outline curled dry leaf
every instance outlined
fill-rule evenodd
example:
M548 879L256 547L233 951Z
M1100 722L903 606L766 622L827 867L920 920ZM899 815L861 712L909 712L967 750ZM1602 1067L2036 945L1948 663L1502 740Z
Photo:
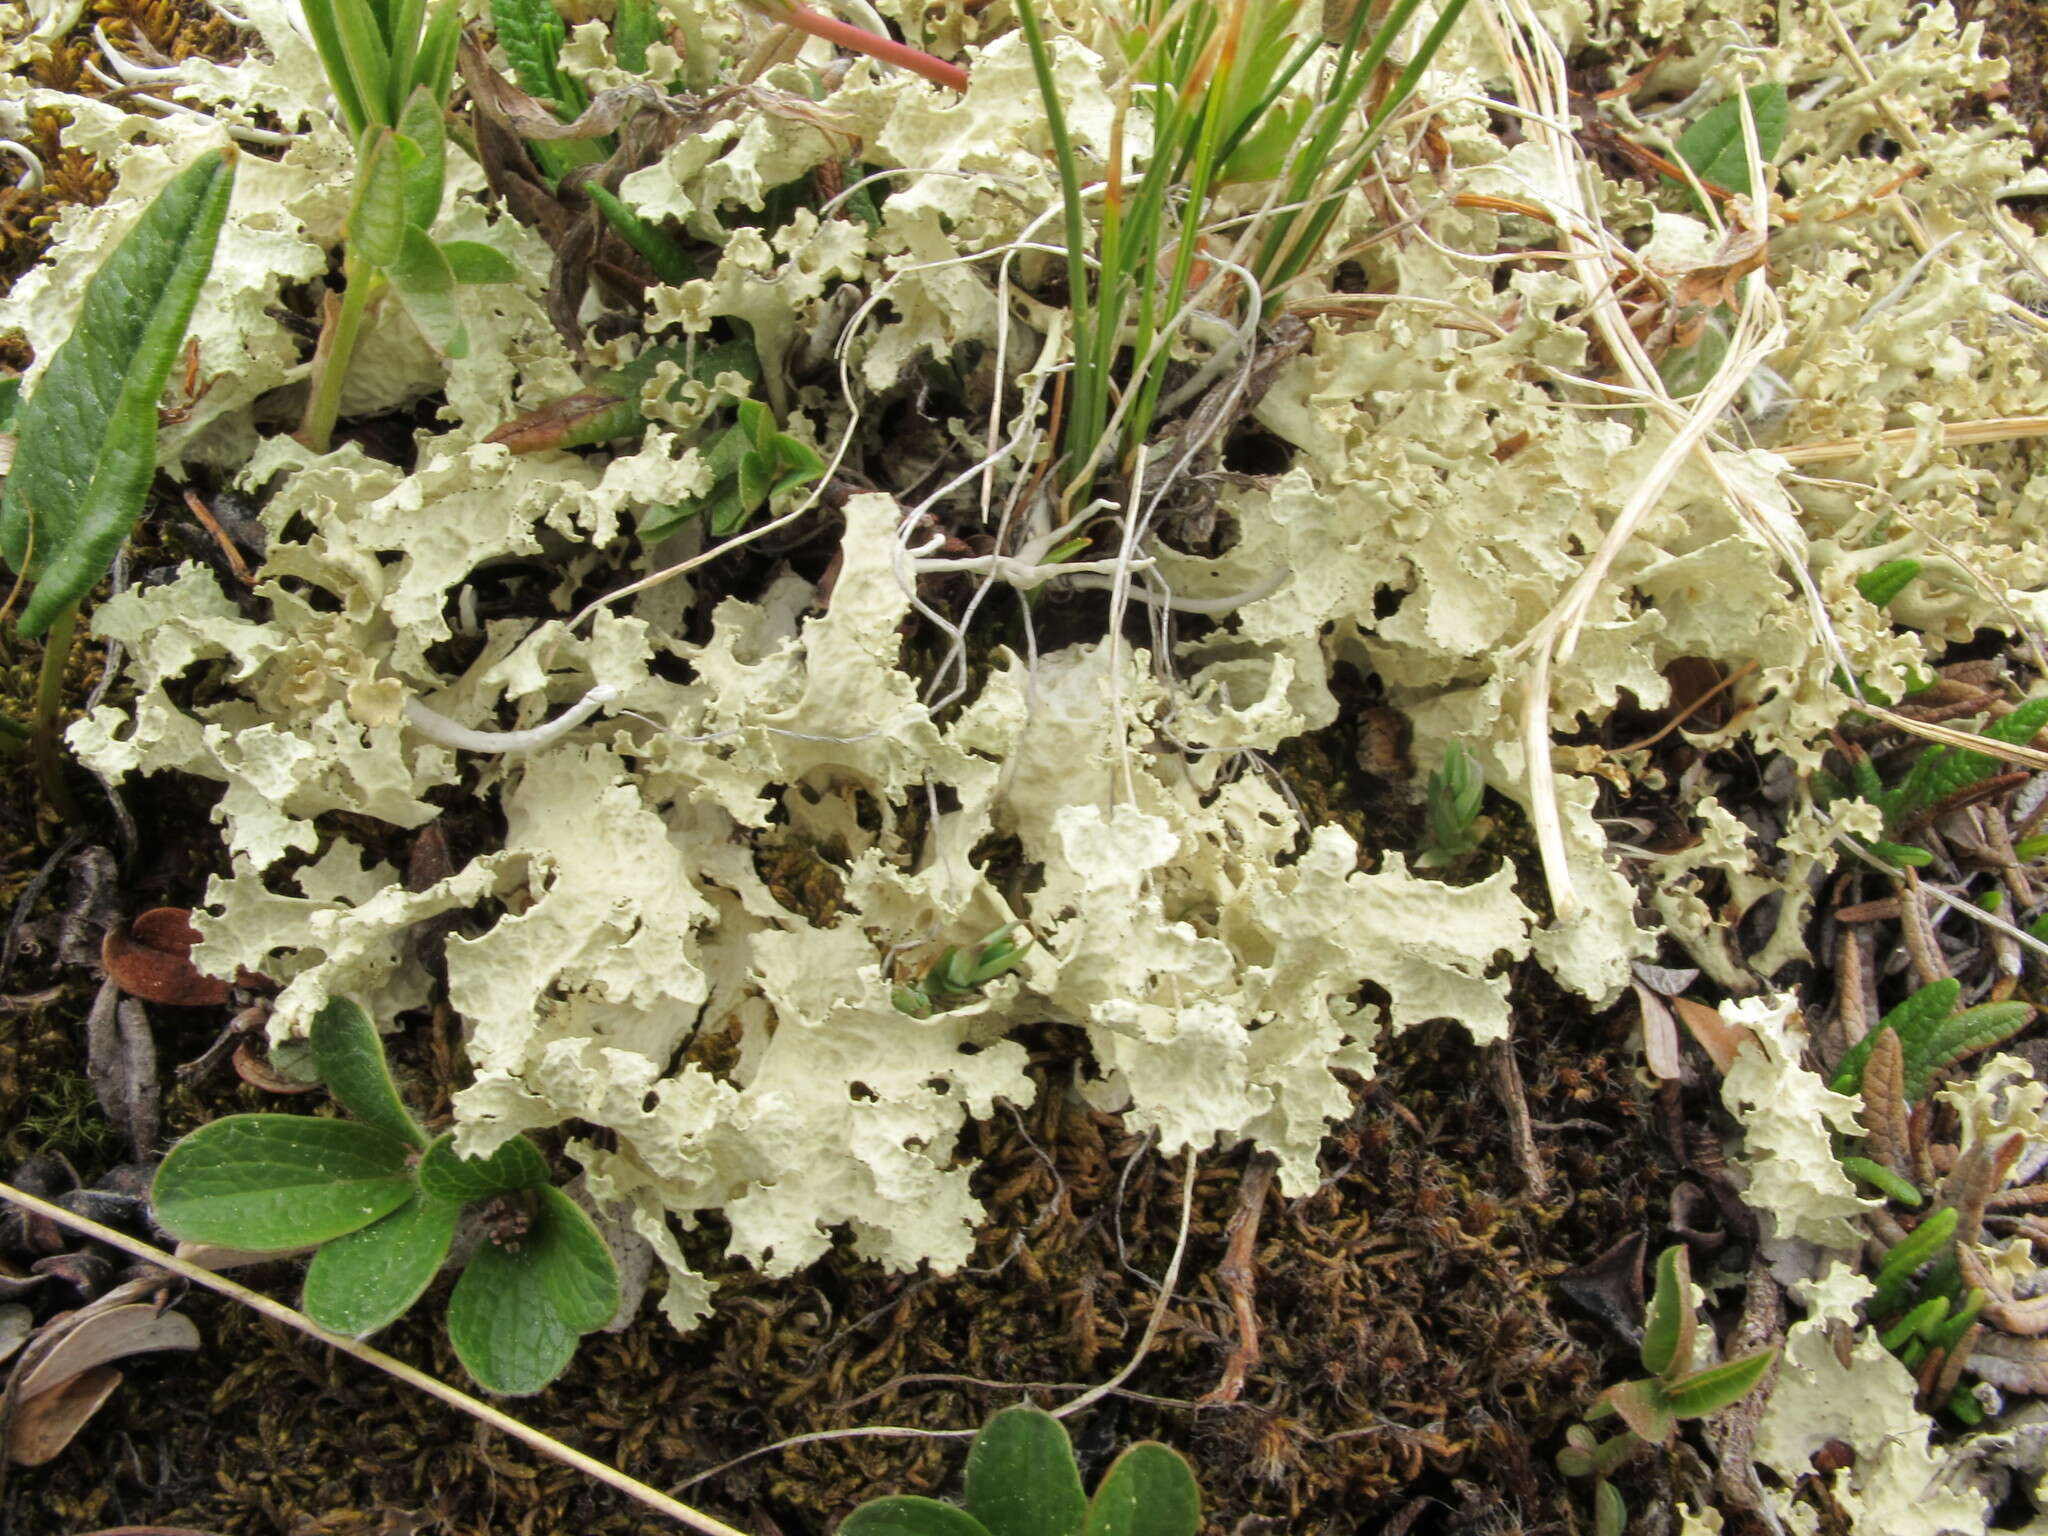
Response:
M10 1408L3 1432L7 1458L18 1465L40 1465L55 1457L123 1380L112 1362L137 1354L173 1349L196 1350L201 1342L196 1326L180 1314L165 1312L152 1303L127 1300L132 1288L124 1287L96 1305L50 1323L17 1363L5 1399Z
M34 1467L52 1461L123 1382L122 1372L104 1364L67 1379L58 1387L18 1406L6 1424L6 1458L15 1465Z
M1647 1064L1654 1075L1662 1081L1674 1081L1681 1076L1680 1044L1675 1022L1664 1000L1639 980L1633 987L1639 1005Z
M286 1076L270 1065L259 1052L255 1041L245 1037L235 1048L232 1061L236 1073L245 1082L266 1092L283 1095L296 1095L313 1091L321 1086L317 1081L303 1081Z
M1905 1178L1911 1175L1910 1134L1910 1109L1904 1097L1904 1055L1902 1039L1896 1030L1884 1030L1866 1058L1861 1086L1864 1103L1862 1118L1865 1128L1863 1155Z
M1742 1044L1753 1037L1745 1027L1729 1022L1718 1010L1688 998L1672 998L1671 1006L1709 1056L1718 1071L1725 1074L1732 1065Z
M146 1011L136 999L121 997L119 984L110 978L103 985L87 1017L87 1075L103 1112L128 1139L138 1158L156 1142L159 1119L159 1087L155 1046Z
M159 908L141 914L130 923L109 928L102 945L102 962L106 975L129 995L160 1004L194 1007L220 1006L228 1000L232 985L226 980L202 975L191 962L190 952L201 936L191 927L189 909Z

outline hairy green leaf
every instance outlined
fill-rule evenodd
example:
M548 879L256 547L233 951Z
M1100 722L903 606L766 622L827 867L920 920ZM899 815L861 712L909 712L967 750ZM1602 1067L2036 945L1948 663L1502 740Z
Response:
M155 470L158 401L176 359L201 286L210 268L233 187L235 164L231 150L210 152L171 180L88 282L76 327L51 360L17 422L18 443L0 507L0 550L10 567L38 582L18 625L20 634L39 637L97 582L137 520Z
M203 1126L173 1147L157 1172L151 1195L160 1224L178 1238L261 1251L282 1250L325 1242L370 1224L406 1203L416 1187L408 1164L410 1144L376 1127L355 1122L291 1115L234 1115Z
M1875 606L1884 607L1900 594L1920 573L1922 566L1918 559L1904 558L1887 562L1868 571L1858 578L1856 584L1860 595Z
M389 1071L382 1041L369 1015L353 1001L337 997L331 999L311 1020L309 1039L315 1067L335 1100L359 1119L418 1148L426 1148L429 1139L402 1102Z
M404 197L406 222L423 231L430 230L439 214L445 178L446 139L441 106L424 85L414 89L398 120L398 148L405 167Z
M1629 1429L1646 1441L1659 1445L1668 1443L1675 1432L1676 1417L1667 1400L1662 1383L1657 1380L1639 1380L1619 1384L1604 1391L1597 1402L1621 1417Z
M461 1205L416 1191L405 1204L372 1224L324 1243L312 1259L305 1280L301 1309L323 1328L360 1338L388 1325L408 1310L430 1284L449 1252Z
M348 51L343 42L338 10L355 7L356 0L304 0L302 12L342 113L344 124L352 141L359 141L372 119L350 65Z
M421 1159L417 1171L421 1187L432 1195L460 1203L486 1199L502 1191L542 1187L550 1181L547 1165L537 1148L525 1136L514 1136L485 1158L465 1158L454 1153L452 1133L445 1133L433 1141Z
M634 73L646 73L648 47L659 38L659 25L653 0L619 0L615 10L613 25L613 51L618 64L621 68Z
M1059 1421L1036 1407L1019 1405L999 1411L979 1432L969 1453L965 1478L965 1509L994 1536L1074 1536L1082 1527L1088 1508L1066 1431Z
M1957 1060L1996 1045L2014 1035L2032 1019L2035 1010L2028 1004L2013 1001L1983 1004L1946 1017L1925 1030L1901 1035L1904 1048L1904 1090L1907 1103L1917 1103L1926 1096L1936 1075Z
M1929 1029L1953 1012L1960 997L1961 983L1954 978L1944 978L1917 990L1885 1014L1878 1025L1846 1052L1837 1064L1830 1085L1834 1092L1846 1094L1858 1092L1865 1064L1880 1035L1887 1029L1897 1031L1903 1044Z

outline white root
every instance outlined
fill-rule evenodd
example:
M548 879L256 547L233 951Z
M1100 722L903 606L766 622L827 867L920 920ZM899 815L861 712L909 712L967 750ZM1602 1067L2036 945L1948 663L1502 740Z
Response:
M422 735L437 744L458 750L505 755L533 751L550 745L566 736L620 696L620 690L608 684L594 687L560 715L536 727L514 731L485 731L464 727L428 707L415 697L407 697L404 708L406 720Z

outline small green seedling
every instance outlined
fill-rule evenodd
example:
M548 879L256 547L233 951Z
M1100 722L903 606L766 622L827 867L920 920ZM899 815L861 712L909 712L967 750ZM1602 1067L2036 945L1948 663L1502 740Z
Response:
M1092 1498L1086 1497L1067 1433L1058 1420L1036 1407L1020 1406L999 1411L976 1436L967 1461L963 1507L920 1496L889 1496L860 1505L838 1528L839 1536L1116 1536L1195 1536L1201 1525L1200 1491L1185 1458L1158 1442L1141 1442L1125 1450L1105 1473Z
M345 228L344 291L323 330L301 437L318 452L329 448L345 376L369 302L389 288L426 339L450 358L466 354L467 340L454 295L458 285L513 282L518 274L508 258L491 246L469 241L436 242L428 235L441 207L447 152L443 120L452 85L460 26L459 6L452 0L307 0L304 14L357 151L356 185Z
M1640 1359L1651 1376L1608 1388L1585 1416L1586 1422L1567 1431L1567 1446L1558 1453L1557 1466L1566 1476L1595 1479L1595 1536L1620 1536L1626 1525L1626 1505L1610 1480L1614 1473L1645 1446L1670 1444L1680 1421L1710 1416L1743 1400L1758 1386L1776 1358L1776 1347L1694 1369L1699 1326L1693 1299L1687 1249L1681 1244L1667 1249L1657 1261L1656 1282L1646 1315ZM1626 1427L1604 1442L1586 1425L1617 1415Z
M360 1006L335 998L315 1018L310 1033L313 1061L335 1099L355 1120L272 1114L233 1115L204 1126L174 1145L158 1171L151 1195L160 1225L181 1239L262 1252L317 1248L306 1276L302 1307L311 1320L337 1333L363 1337L395 1321L415 1303L447 1259L463 1210L474 1206L481 1236L448 1300L447 1325L457 1356L484 1389L501 1394L537 1393L568 1365L580 1336L604 1325L618 1309L618 1283L612 1255L587 1213L551 1184L545 1160L529 1140L516 1136L485 1159L459 1157L448 1134L430 1139L397 1095L375 1027Z
M1842 748L1852 775L1847 785L1827 772L1816 773L1815 790L1822 804L1854 795L1877 807L1884 818L1885 838L1858 842L1894 867L1916 867L1929 863L1933 855L1905 840L1917 826L1967 802L1986 784L2009 771L2005 761L1990 753L1942 745L1927 746L1897 785L1885 785L1868 755L1861 748L1849 743ZM2048 694L2026 701L1985 727L1980 734L1985 740L2008 745L2026 745L2048 724Z
M1027 934L1020 942L1012 936L1021 925L1013 921L994 931L974 945L946 948L921 979L915 982L899 982L894 989L894 1000L898 1010L920 1019L946 1010L1019 965L1032 940Z
M1474 761L1455 743L1446 746L1442 767L1431 774L1426 793L1428 843L1415 862L1418 869L1451 867L1475 851L1489 828L1479 813L1486 785Z

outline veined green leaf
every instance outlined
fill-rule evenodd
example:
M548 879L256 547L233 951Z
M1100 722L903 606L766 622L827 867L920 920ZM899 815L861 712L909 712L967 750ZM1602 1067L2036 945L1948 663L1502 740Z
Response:
M1917 990L1885 1014L1876 1027L1847 1051L1838 1063L1830 1085L1833 1091L1844 1094L1855 1093L1860 1089L1864 1067L1881 1034L1888 1029L1898 1031L1902 1044L1926 1031L1953 1012L1960 997L1961 983L1954 978L1944 978Z
M969 1452L965 1480L965 1509L993 1536L1072 1536L1082 1529L1088 1508L1066 1430L1056 1418L1033 1406L1016 1406L999 1411L979 1432Z
M2034 1009L2024 1002L1985 1003L1937 1021L1930 1029L1901 1037L1904 1048L1904 1096L1910 1105L1926 1097L1936 1074L1959 1059L1998 1044L2019 1031L2033 1018Z
M357 1118L417 1148L426 1148L429 1139L403 1104L389 1071L381 1038L367 1013L352 1001L335 996L314 1016L308 1032L315 1067L335 1100Z
M372 11L366 0L335 0L329 9L346 73L353 82L353 90L365 119L362 127L354 129L359 138L365 127L392 124L388 35L379 15ZM330 82L335 76L330 66Z
M410 1308L432 1281L450 1249L461 1206L416 1190L406 1204L370 1225L322 1244L307 1270L301 1309L323 1328L360 1338L388 1325Z
M359 151L355 195L344 226L352 254L374 269L387 269L400 259L407 227L407 176L397 133L389 127L373 127L367 131Z
M520 1396L540 1391L560 1373L574 1356L578 1335L563 1319L545 1290L529 1249L514 1251L492 1241L484 1241L470 1259L450 1296L446 1319L451 1342L466 1369L488 1392Z
M395 294L425 338L446 356L458 359L466 355L467 340L456 296L456 280L447 258L424 231L409 224L403 231L400 256L385 270Z
M1701 180L1731 192L1746 193L1752 181L1739 100L1732 97L1716 105L1687 129L1676 145L1680 156ZM1771 160L1783 143L1789 116L1788 92L1782 84L1766 83L1751 87L1747 93L1756 128L1758 146L1766 162Z
M387 88L389 92L388 107L392 122L405 132L404 117L415 88L414 77L427 0L387 0L390 5L387 38L389 50Z
M528 1250L541 1286L563 1323L579 1335L600 1328L612 1318L619 1306L616 1266L610 1250L587 1213L561 1190L550 1185L538 1188L539 1210Z
M38 584L16 627L22 635L40 636L99 580L141 511L156 464L157 406L213 258L236 173L232 150L210 152L171 180L89 281L74 332L57 351L17 420L17 450L0 504L0 549L12 569L34 578Z
M432 1141L417 1169L420 1186L430 1194L458 1202L484 1200L499 1192L539 1187L549 1183L547 1163L532 1142L523 1136L514 1136L485 1158L464 1158L454 1153L452 1133L446 1133Z
M261 1251L274 1251L322 1243L368 1225L407 1202L416 1187L409 1166L410 1144L376 1127L349 1121L290 1115L232 1115L199 1128L172 1148L157 1172L151 1196L160 1223L178 1238Z
M1654 1444L1668 1444L1675 1432L1676 1416L1667 1398L1662 1383L1654 1378L1618 1384L1604 1391L1596 1402L1620 1416L1628 1428L1643 1439Z
M565 105L558 63L566 31L550 0L490 0L490 12L499 42L523 91L553 106Z
M1088 1507L1083 1536L1197 1536L1202 1524L1199 1488L1185 1459L1164 1445L1150 1441L1137 1443L1119 1455L1101 1481Z

